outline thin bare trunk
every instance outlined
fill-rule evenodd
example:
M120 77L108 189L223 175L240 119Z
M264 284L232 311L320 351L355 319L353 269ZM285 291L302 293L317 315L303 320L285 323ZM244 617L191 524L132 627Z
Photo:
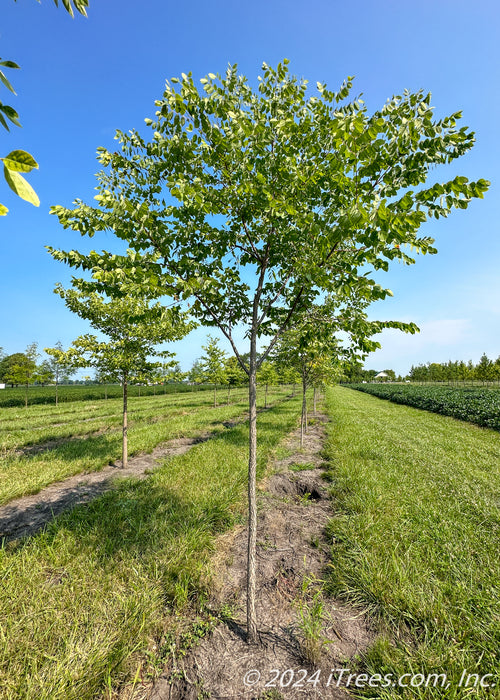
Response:
M304 433L307 429L307 415L306 392L307 388L305 378L303 378L302 385L302 404L301 421L300 442L301 448L303 445L304 437Z
M230 396L231 386L232 385L228 384L228 388L227 401L227 405L229 405L230 400Z
M217 386L215 383L214 388L214 408L218 407L217 406Z
M265 389L265 408L267 408L268 407L267 402L268 389L268 385L266 382Z
M316 387L314 387L313 392L313 410L315 416L316 414L316 407L317 395L317 391Z
M26 384L25 387L25 408L29 407L28 406L28 384Z
M255 643L257 639L257 626L255 604L256 580L256 550L257 528L256 485L257 445L257 395L256 372L256 334L252 331L250 350L249 375L249 460L248 483L248 506L249 510L248 527L247 589L247 634L249 643Z
M58 403L58 383L56 379L55 390L55 404L57 407Z
M128 378L126 374L123 377L123 424L122 429L123 433L122 448L122 467L126 469L128 462L128 415L127 411L128 395Z

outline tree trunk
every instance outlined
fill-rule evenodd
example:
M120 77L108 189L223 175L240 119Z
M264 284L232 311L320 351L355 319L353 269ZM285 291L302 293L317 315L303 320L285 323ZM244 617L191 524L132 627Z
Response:
M106 383L104 387L105 391L105 399L106 401L108 397L107 392L107 385Z
M268 389L268 385L266 382L265 389L265 407L267 410L267 401Z
M306 393L307 387L305 377L303 377L302 384L302 404L301 421L300 442L300 446L303 447L304 433L307 429L307 414Z
M255 605L256 579L256 550L257 528L256 483L257 451L257 405L256 362L257 358L256 347L256 333L252 331L250 347L249 376L249 459L248 482L248 545L247 568L247 638L249 643L255 643L257 639L257 627Z
M58 383L56 379L55 390L55 404L57 407L58 403Z
M227 401L227 405L229 405L230 401L230 396L231 386L232 385L228 384L228 388Z
M317 395L317 391L316 387L314 387L313 392L313 412L315 416L316 414L316 407Z
M128 395L128 378L125 373L123 376L123 419L122 430L123 434L122 447L122 467L126 468L128 464L128 415L127 411Z
M25 408L29 407L28 406L28 384L26 384L25 387Z
M215 384L214 387L214 408L218 407L217 406L217 384Z

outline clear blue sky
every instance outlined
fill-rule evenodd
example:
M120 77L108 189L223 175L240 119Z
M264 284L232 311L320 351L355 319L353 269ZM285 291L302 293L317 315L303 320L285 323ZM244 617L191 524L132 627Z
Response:
M89 327L70 313L52 290L56 282L70 283L70 269L52 260L43 246L86 249L90 243L62 229L48 210L53 203L69 206L76 197L90 202L94 194L97 146L113 147L113 132L142 126L144 118L154 114L154 100L161 96L165 79L191 70L197 79L210 72L223 72L229 61L254 81L264 60L273 65L287 56L292 72L314 83L319 80L337 88L347 75L356 75L355 94L363 93L369 111L377 109L393 94L421 88L432 92L437 116L463 109L463 123L476 131L477 146L447 170L446 180L458 174L491 180L492 186L484 200L474 200L467 211L456 211L447 219L428 224L422 232L435 237L439 254L419 258L413 267L396 266L379 281L393 290L394 298L373 306L373 318L413 320L422 328L420 336L405 336L388 330L381 337L384 348L370 357L365 365L376 369L391 368L405 374L413 363L454 359L478 360L483 351L495 359L500 353L500 239L498 235L498 175L500 168L499 105L499 41L500 7L496 0L421 0L417 2L359 0L353 4L336 0L266 0L175 3L164 0L90 0L89 17L71 17L50 0L3 0L0 33L1 57L18 62L23 70L8 72L19 96L13 97L1 86L1 100L17 108L24 128L0 131L2 155L17 147L30 151L40 163L40 170L29 176L42 202L38 209L12 196L5 185L0 185L0 200L10 208L9 215L0 219L0 279L1 321L0 344L8 354L22 350L35 339L42 348L61 340L65 346ZM188 339L174 345L184 369L189 368L206 336L206 329L199 329ZM115 245L112 236L98 241L102 248Z

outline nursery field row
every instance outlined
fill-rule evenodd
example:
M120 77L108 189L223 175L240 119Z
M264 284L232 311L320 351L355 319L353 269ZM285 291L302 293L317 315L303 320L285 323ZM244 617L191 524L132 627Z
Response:
M79 473L97 471L121 457L121 439L119 402L116 402L116 414L72 423L68 426L59 426L56 410L51 414L55 425L44 429L42 443L36 437L36 430L24 436L20 430L13 439L5 436L1 439L11 447L0 456L0 504L24 495L35 493L49 484ZM241 391L233 397L233 402L215 407L206 402L195 406L173 406L169 402L175 397L164 397L162 405L152 403L146 411L131 412L129 424L129 452L131 456L141 452L150 452L160 443L180 437L195 437L208 432L216 432L224 429L224 423L242 417L248 409L248 398L245 391ZM286 396L280 388L275 391L269 391L268 402L275 402ZM55 443L44 445L48 439L54 439ZM30 443L40 449L30 449Z
M401 385L396 384L351 384L349 388L358 390L392 402L410 406L473 423L480 426L500 430L500 392L494 389L474 387L475 388L461 387Z
M0 590L0 632L3 640L0 652L1 699L89 700L106 695L126 677L132 680L138 669L147 677L163 665L177 636L188 631L182 614L197 600L200 607L209 590L215 536L242 519L248 464L248 423L225 430L213 439L197 445L180 457L171 458L145 481L125 479L100 498L55 519L45 531L19 546L11 545L0 550L1 585ZM258 476L262 476L268 460L282 438L296 425L300 410L299 397L277 403L258 417L259 443ZM205 633L214 619L205 613L199 618L196 635ZM223 420L233 407L211 409L212 420ZM213 425L205 411L205 428Z
M119 398L122 394L122 389L120 385L114 384L110 385L59 385L58 390L58 402L93 401L109 398ZM171 383L160 386L148 386L130 385L128 390L130 396L145 396L186 392L190 393L198 391L203 391L212 389L209 385L203 386ZM55 386L34 386L28 388L27 392L29 405L36 405L55 404ZM17 387L7 387L0 391L0 407L25 406L25 387Z
M498 541L500 534L500 435L496 432L408 407L380 401L374 397L337 387L327 393L327 407L331 420L326 452L331 465L328 472L334 499L334 515L329 527L333 559L327 586L331 592L359 605L381 620L389 633L374 644L355 670L369 674L392 673L394 679L406 674L447 674L448 688L427 686L366 689L360 695L381 700L395 699L448 700L463 698L498 698L498 652L500 603ZM484 677L497 687L458 687L464 668Z
M122 399L110 399L106 401L84 401L56 406L35 406L31 407L0 409L0 450L29 445L39 445L52 440L86 435L99 430L106 430L121 424ZM128 406L129 422L140 421L157 421L175 414L181 414L213 406L213 394L204 392L196 393L162 395L129 399ZM231 391L230 403L245 401L248 391L244 388ZM223 398L221 403L227 404L227 394ZM273 395L280 390L273 390Z

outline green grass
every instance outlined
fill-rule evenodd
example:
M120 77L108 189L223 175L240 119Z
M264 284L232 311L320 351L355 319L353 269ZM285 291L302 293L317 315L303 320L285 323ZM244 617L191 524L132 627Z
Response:
M0 551L1 586L0 591L0 697L8 699L79 700L102 697L107 688L119 686L124 680L159 669L175 644L175 632L186 610L194 607L200 612L197 624L185 634L190 639L198 628L206 629L211 619L202 609L209 583L215 536L241 519L246 488L248 424L229 429L214 439L196 446L185 455L169 460L146 481L124 480L115 488L90 504L56 519L43 533L19 545L9 545ZM301 403L298 398L278 404L258 416L259 444L258 471L261 476L269 458L281 439L296 425Z
M313 463L309 462L304 462L306 463L294 463L289 466L290 471L301 472L299 471L313 470L315 469L315 465Z
M35 409L25 423L26 431L19 425L16 431L12 429L13 424L17 425L23 418L18 409L4 409L17 412L4 429L0 424L0 439L12 448L0 456L0 504L20 496L35 493L52 482L83 472L96 471L121 457L120 402L115 400L114 406L103 407L92 404L82 404L81 409L72 411L68 414L67 408ZM246 392L241 390L233 395L233 403L221 405L214 409L204 392L199 397L191 395L151 397L131 400L129 423L129 453L150 452L160 443L178 437L194 437L207 432L216 432L224 429L223 422L236 419L244 414L248 405ZM41 445L49 439L66 439L62 442L45 451L21 454L13 451L12 447L24 447L31 444ZM271 401L284 397L279 389L272 393Z
M114 384L105 386L101 385L59 385L58 390L58 399L59 403L86 401L94 401L109 398L116 398L121 396L122 390L120 385ZM184 384L167 384L163 386L142 386L130 385L129 390L130 396L143 396L186 392L211 391L211 386L195 386ZM28 405L46 405L55 404L55 386L29 386L28 391ZM0 407L25 407L25 387L7 387L0 391Z
M88 435L99 429L117 427L121 425L122 415L122 399L111 399L104 402L89 401L50 407L42 406L23 408L0 409L0 449L4 450L31 445L43 444L48 441L67 437ZM133 398L129 400L128 412L129 422L145 420L158 420L168 415L179 414L213 406L213 397L204 392L194 394L172 394L164 396ZM246 400L247 393L246 389L238 389L231 395L231 404Z
M330 462L330 478L335 515L328 528L332 546L332 560L329 589L371 611L388 627L388 638L375 644L361 666L369 673L393 673L395 678L405 673L447 673L450 688L366 689L363 696L378 698L498 698L498 689L458 689L458 681L464 668L470 673L498 673L500 640L500 569L498 551L500 528L500 436L497 432L337 387L327 393L327 407L331 420L326 451Z

